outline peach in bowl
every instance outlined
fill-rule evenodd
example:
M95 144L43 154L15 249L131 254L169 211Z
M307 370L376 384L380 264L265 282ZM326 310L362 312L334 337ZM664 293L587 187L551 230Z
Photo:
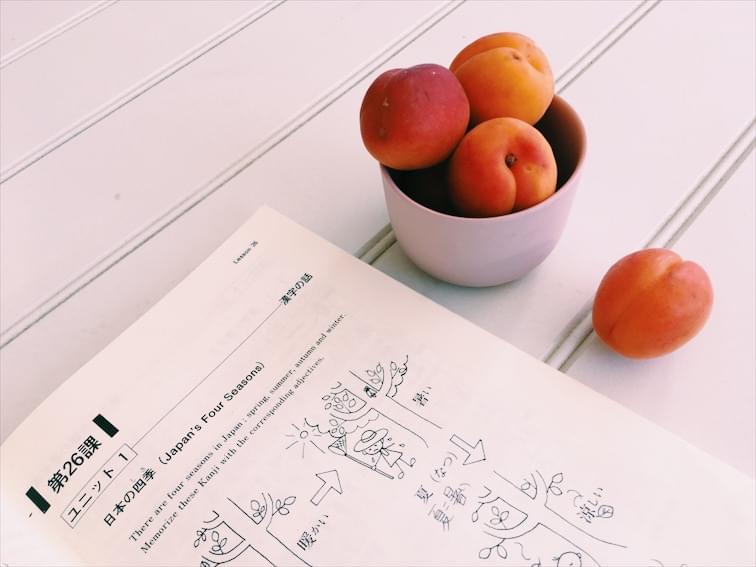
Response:
M551 146L557 166L556 191L545 199L527 208L498 216L476 217L457 215L451 203L437 197L449 193L446 187L428 189L427 182L445 184L444 163L433 170L421 172L396 171L381 164L381 173L388 213L396 237L404 252L420 269L441 280L462 286L481 287L502 284L522 277L543 262L556 245L564 229L579 183L586 151L586 135L581 119L572 107L559 96L555 96L545 114L535 125ZM414 183L420 177L422 182Z

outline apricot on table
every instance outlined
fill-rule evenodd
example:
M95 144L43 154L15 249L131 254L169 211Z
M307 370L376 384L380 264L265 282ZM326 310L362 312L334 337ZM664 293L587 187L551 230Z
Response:
M514 117L535 125L549 106L554 95L554 78L548 59L541 49L527 36L509 31L483 36L465 47L452 61L450 68L462 84L469 100L472 125L497 117Z
M441 162L450 155L466 131L469 120L469 104L463 88L453 73L440 65L422 64L405 69L395 69L387 71L378 76L368 89L361 104L360 115L360 126L363 143L370 154L381 163L394 169L405 170L426 168Z
M610 268L600 283L594 300L592 320L595 331L608 346L620 354L633 358L650 358L666 354L675 350L695 336L707 321L713 302L713 291L707 272L696 263L684 260L676 253L667 249L657 248L638 251L623 257Z
M457 212L464 216L475 217L485 217L498 216L530 207L544 200L555 192L557 177L557 165L551 146L543 135L534 127L517 118L496 118L479 124L465 135L452 156L449 168L450 198Z

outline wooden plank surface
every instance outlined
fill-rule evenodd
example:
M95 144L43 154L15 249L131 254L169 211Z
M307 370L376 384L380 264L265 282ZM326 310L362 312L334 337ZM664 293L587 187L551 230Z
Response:
M188 199L198 201L208 183L289 119L353 69L382 48L386 38L404 34L407 27L435 12L438 2L417 3L399 10L387 10L383 3L329 2L284 4L144 94L11 179L1 185L0 256L6 278L2 289L3 321L14 322L62 288L133 241L139 242L144 232L164 224L163 217ZM91 214L81 222L69 222L81 214L83 203ZM172 11L150 13L173 19ZM50 236L55 235L56 247L48 247ZM72 42L79 28L65 36ZM277 53L277 57L265 57L266 52Z
M72 27L83 18L100 8L105 3L94 0L4 0L0 5L0 65L17 57L37 46L59 33Z
M115 111L123 104L192 61L203 49L208 50L238 30L233 24L239 20L251 26L256 15L267 3L262 0L253 2L217 1L195 1L180 7L172 1L138 2L131 0L116 3L70 30L3 68L0 86L0 121L4 122L0 133L2 178L6 179L94 123L90 115L101 118Z

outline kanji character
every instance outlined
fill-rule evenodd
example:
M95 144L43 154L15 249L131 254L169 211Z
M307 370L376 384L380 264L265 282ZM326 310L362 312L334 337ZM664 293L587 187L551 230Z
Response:
M48 481L48 485L55 493L59 493L64 484L68 481L68 477L64 474L58 469Z
M427 504L429 500L433 495L433 494L434 493L430 492L421 485L420 486L416 492L416 496L422 501Z
M101 447L101 443L97 439L92 436L88 436L84 441L78 448L80 454L86 458L90 458L94 452L96 450Z
M314 537L308 532L303 532L302 536L298 540L297 544L302 550L306 550L313 546L316 541Z

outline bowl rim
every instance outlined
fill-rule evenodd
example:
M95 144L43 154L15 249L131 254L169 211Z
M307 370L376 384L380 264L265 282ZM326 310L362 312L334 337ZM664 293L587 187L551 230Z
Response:
M587 140L585 127L581 118L574 108L556 93L553 98L565 106L574 116L583 143L577 158L577 164L570 176L551 196L535 205L522 210L501 215L486 217L471 217L447 214L427 207L412 199L396 184L389 171L388 167L383 164L379 163L381 174L384 180L384 186L390 187L392 191L397 192L400 198L410 204L442 218L449 219L459 222L467 222L481 224L499 222L506 218L523 218L529 215L536 214L541 209L549 205L576 186L572 181L582 173L587 151Z

